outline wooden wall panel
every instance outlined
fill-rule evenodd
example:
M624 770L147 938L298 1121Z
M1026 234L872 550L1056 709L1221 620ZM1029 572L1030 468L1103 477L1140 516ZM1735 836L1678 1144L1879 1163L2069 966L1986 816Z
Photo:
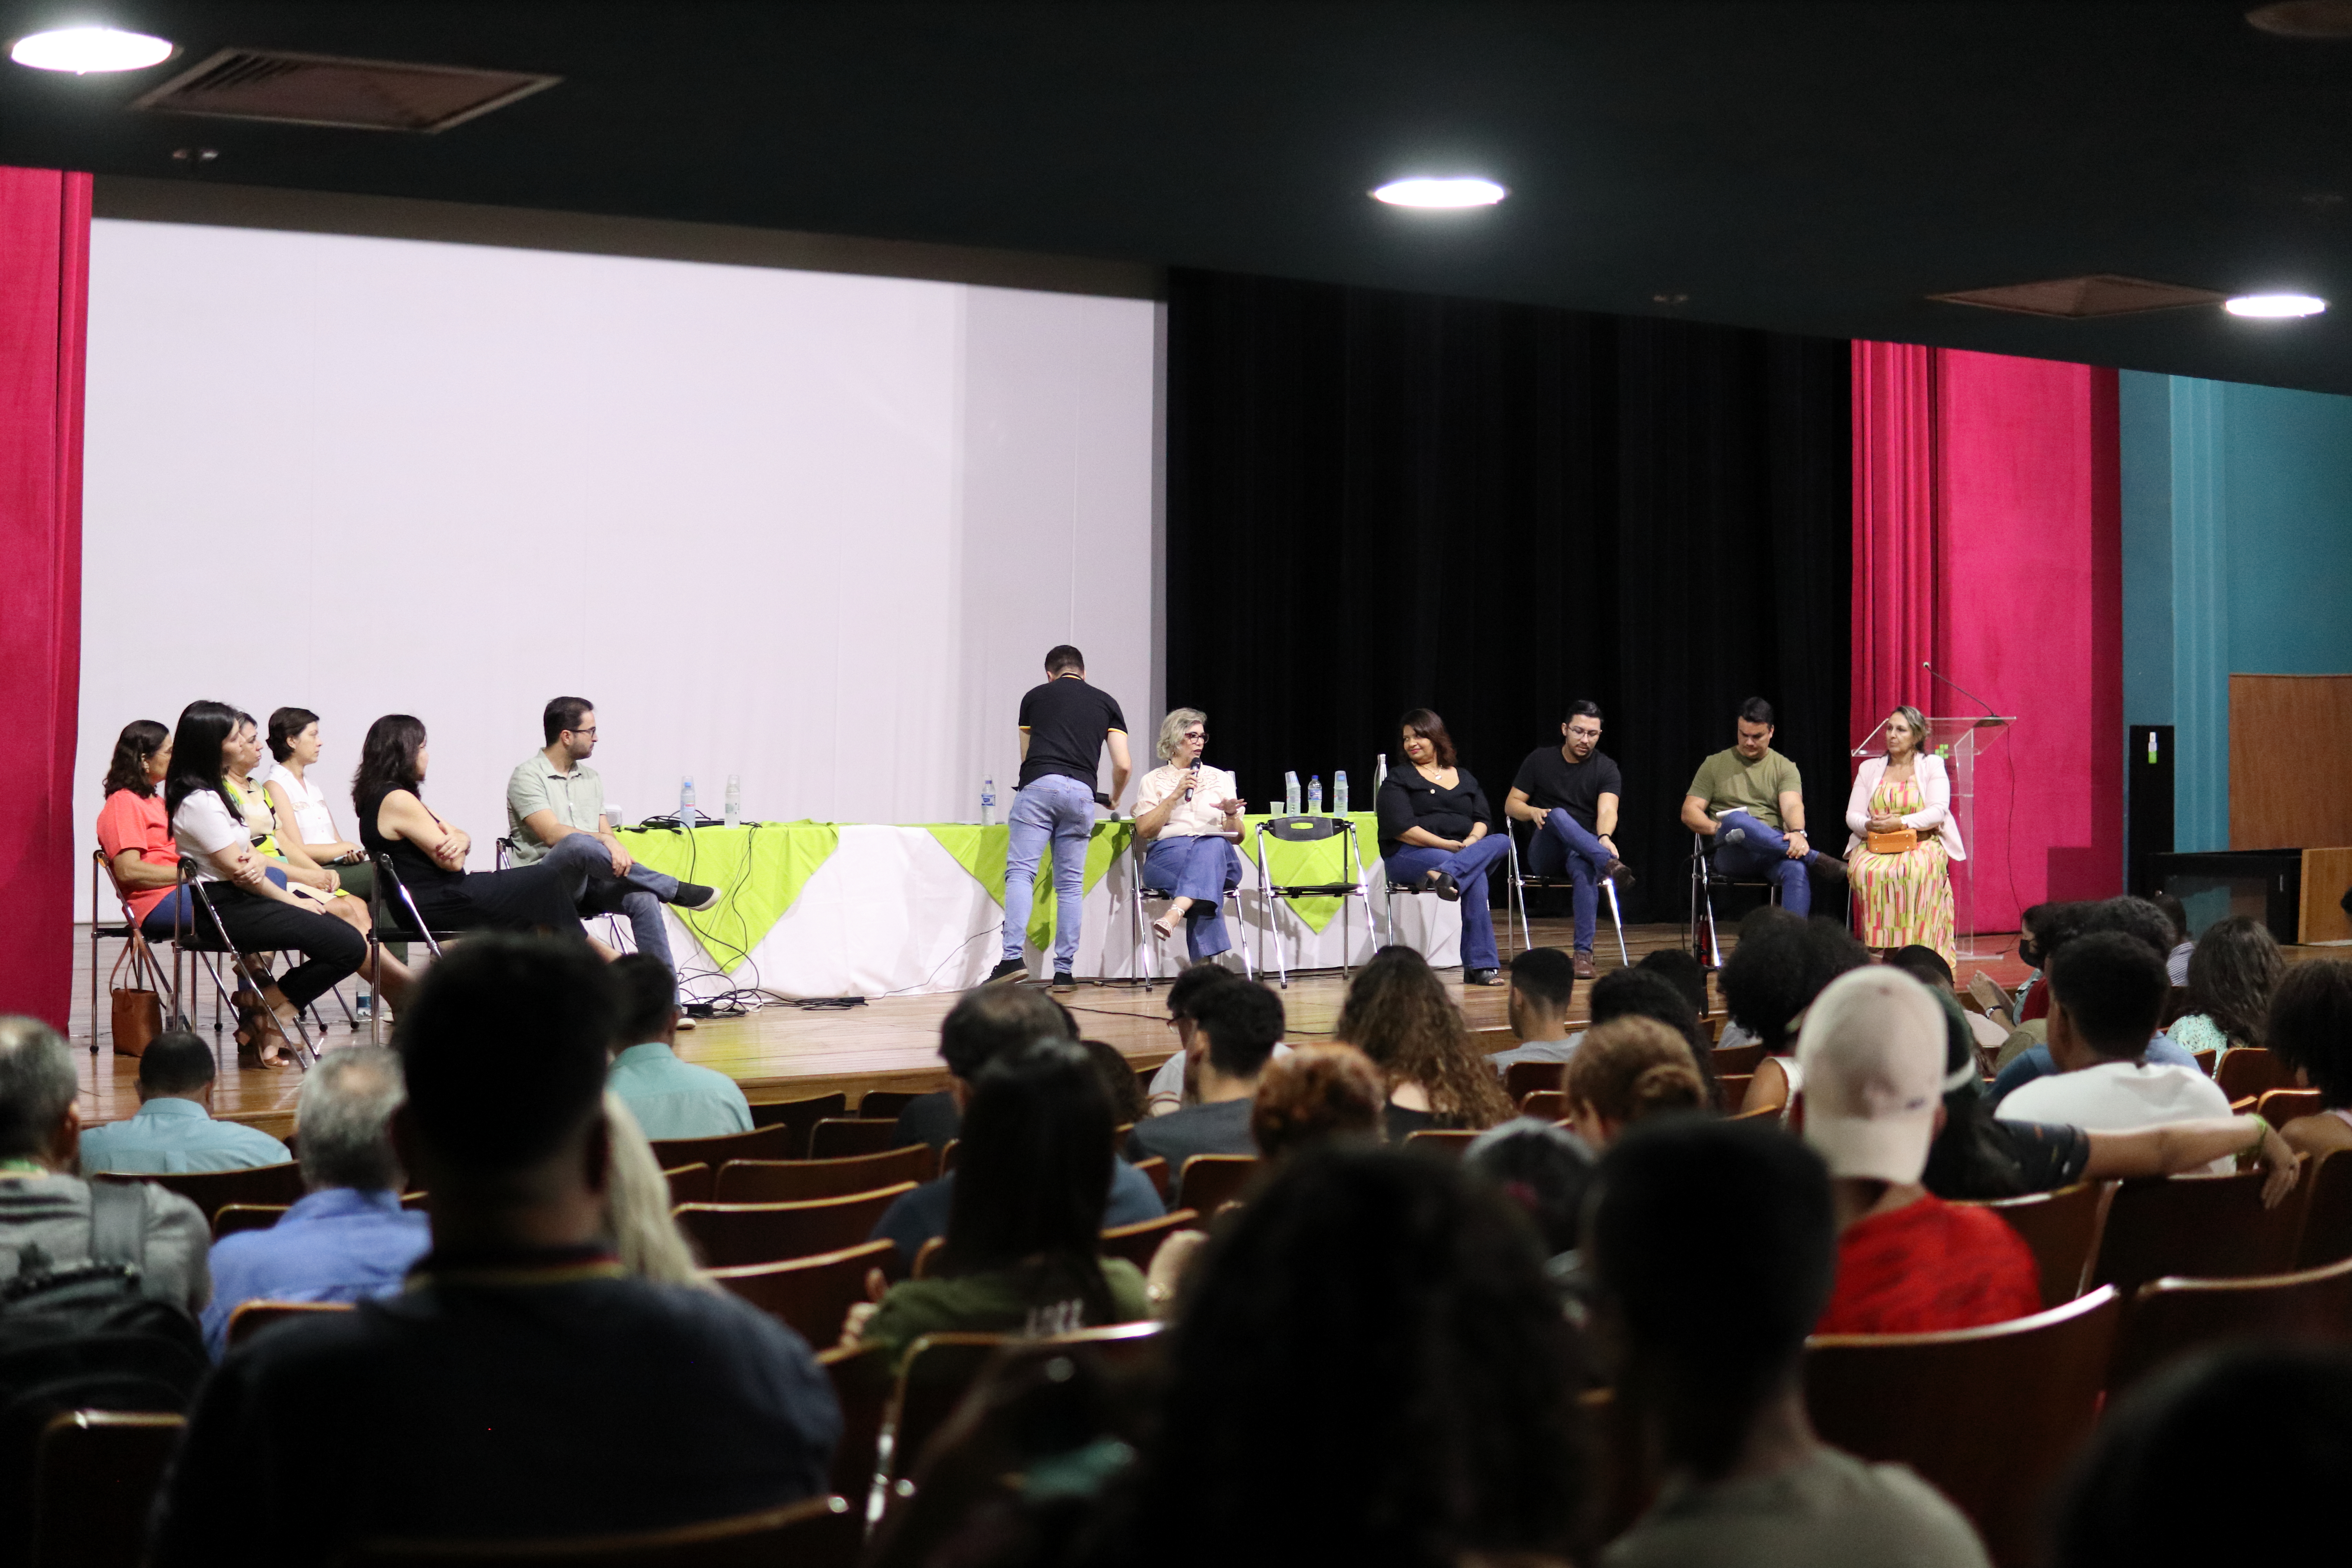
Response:
M2352 675L2311 676L2234 675L2230 676L2230 840L2231 848L2352 847Z
M2303 944L2352 941L2352 924L2341 902L2347 889L2352 889L2352 847L2306 848L2303 857L2298 942Z

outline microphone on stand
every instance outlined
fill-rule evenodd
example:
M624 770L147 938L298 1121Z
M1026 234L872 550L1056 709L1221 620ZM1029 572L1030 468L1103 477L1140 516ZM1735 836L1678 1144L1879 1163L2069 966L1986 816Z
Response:
M1989 716L1997 716L1997 710L1993 706L1964 687L1935 669L1930 660L1922 659L1921 666L1933 679L1951 687L1971 700L1986 708Z

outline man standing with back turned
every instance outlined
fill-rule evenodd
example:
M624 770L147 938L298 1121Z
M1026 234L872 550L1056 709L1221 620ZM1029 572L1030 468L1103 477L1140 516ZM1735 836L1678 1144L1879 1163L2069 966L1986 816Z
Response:
M1125 721L1116 700L1087 683L1083 656L1076 647L1061 644L1045 655L1046 682L1025 692L1017 716L1024 759L1009 818L1010 837L1003 901L1003 955L987 982L1016 980L1025 975L1024 945L1038 861L1050 837L1057 902L1053 984L1061 990L1074 986L1072 968L1078 945L1084 890L1083 871L1095 814L1098 758L1108 745L1114 776L1108 800L1114 805L1125 790L1131 769Z
M1733 877L1758 876L1779 886L1783 909L1801 917L1810 913L1809 869L1832 881L1844 879L1843 860L1812 848L1807 837L1800 773L1794 762L1770 748L1775 730L1773 710L1763 698L1749 698L1738 710L1736 746L1706 758L1694 778L1680 812L1684 825L1716 842L1714 859L1717 873Z
M1578 699L1561 727L1562 745L1538 747L1523 762L1506 801L1506 816L1533 824L1537 830L1528 847L1528 868L1547 879L1567 870L1573 880L1574 973L1580 979L1593 978L1599 879L1606 876L1622 887L1633 880L1612 841L1623 784L1615 763L1597 750L1603 722L1598 703Z

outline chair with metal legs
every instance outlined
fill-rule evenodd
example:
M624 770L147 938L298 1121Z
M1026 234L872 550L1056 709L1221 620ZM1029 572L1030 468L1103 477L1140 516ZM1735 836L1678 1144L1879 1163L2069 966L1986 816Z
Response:
M1530 886L1538 889L1574 888L1573 878L1543 876L1525 872L1517 846L1517 830L1522 824L1507 816L1504 828L1508 841L1509 879L1525 949L1533 949L1531 924L1527 911L1526 892ZM1603 875L1598 879L1601 890L1605 899L1621 952L1621 965L1632 966L1625 937L1617 883L1612 879Z
M1768 902L1776 905L1781 900L1780 884L1771 880L1733 878L1715 870L1712 856L1713 840L1695 832L1689 865L1689 906L1685 929L1685 947L1707 969L1720 969L1723 963L1712 896L1715 888L1743 887L1764 889Z
M1151 990L1155 977L1153 950L1146 944L1142 906L1146 900L1169 902L1176 896L1169 889L1147 886L1144 874L1145 847L1129 825L1128 851L1130 893L1129 904L1135 967L1147 994ZM1239 884L1222 895L1233 904L1232 917L1235 932L1244 938L1232 949L1242 957L1245 974L1254 980L1256 971L1248 954Z
M94 849L91 883L90 973L90 1053L94 1058L99 1052L100 941L115 940L128 942L134 982L144 977L161 997L165 994L166 983L163 968L131 912L130 900L103 849ZM105 924L100 919L100 877L102 871L116 898L121 917L120 924Z
M436 931L429 926L395 870L389 854L378 854L373 858L375 869L371 890L371 927L368 936L372 969L380 975L383 972L377 961L386 942L423 944L434 959L442 956L441 938L461 934L448 928ZM379 985L378 1005L370 1011L369 1032L371 1044L380 1041L383 1008Z
M214 955L227 954L236 973L257 997L274 981L268 963L257 952L247 953L228 936L213 902L208 883L194 875L195 862L183 856L180 865L183 885L189 889L189 899L175 909L173 941L175 954L173 982L174 1012L182 1027L191 1027L190 1020L178 1011L177 952L188 952L212 977L218 1003L224 1004L234 1017L237 1004L220 975ZM297 1045L296 1061L305 1067L321 1055L302 1022L300 1010L297 1009L292 1021Z
M616 951L625 952L633 950L624 942L619 914L610 911L602 914L610 945ZM515 863L512 857L513 838L509 836L498 837L495 842L494 868L501 871L510 868ZM593 917L583 916L583 924Z
M1257 973L1265 971L1264 942L1275 922L1275 905L1305 897L1337 897L1342 900L1341 977L1349 977L1352 924L1349 918L1349 900L1363 900L1367 906L1367 921L1370 928L1369 894L1354 822L1345 817L1323 816L1285 816L1261 820L1256 830L1255 858L1267 906L1260 930ZM1346 879L1312 883L1285 884L1276 880L1266 854L1266 840L1269 836L1283 843L1314 843L1345 836L1340 869ZM1287 988L1287 967L1278 937L1276 945L1276 971L1281 987Z

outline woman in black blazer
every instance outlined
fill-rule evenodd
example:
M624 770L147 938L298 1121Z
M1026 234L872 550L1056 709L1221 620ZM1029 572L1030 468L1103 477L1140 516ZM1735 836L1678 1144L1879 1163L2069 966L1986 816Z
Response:
M1506 841L1487 831L1492 811L1480 785L1469 771L1456 766L1454 747L1441 718L1428 709L1415 709L1401 719L1402 748L1408 765L1390 773L1380 790L1377 805L1381 850L1389 880L1462 903L1461 949L1465 984L1496 984L1500 963L1486 893L1489 869L1506 854Z

